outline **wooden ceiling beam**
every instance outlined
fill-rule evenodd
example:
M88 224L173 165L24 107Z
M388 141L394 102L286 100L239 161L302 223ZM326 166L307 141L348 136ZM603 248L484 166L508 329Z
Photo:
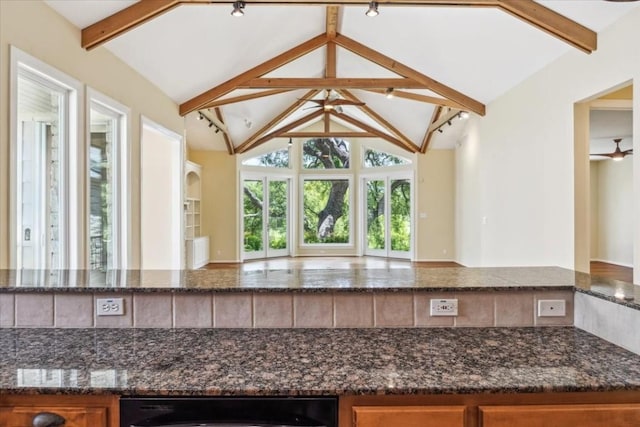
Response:
M587 53L591 53L597 49L597 33L582 25L532 0L496 0L498 7L502 10L522 20Z
M357 107L373 120L396 136L399 141L404 145L407 150L415 152L418 148L407 136L395 127L383 117L366 105L362 105ZM338 92L344 97L349 100L358 102L362 102L360 99L347 90L339 90Z
M337 5L328 5L326 8L326 33L328 38L331 39L335 37L337 33L337 31L339 20L339 15L340 7Z
M378 136L369 132L360 132L338 131L327 131L325 132L290 132L284 133L280 135L281 137L300 138L323 138L327 137L346 138L370 138Z
M417 149L408 147L401 141L394 137L390 135L380 131L360 121L345 114L339 114L334 111L329 112L338 119L345 121L365 131L373 134L378 137L387 141L403 149L412 153L416 153Z
M442 111L442 106L437 106L434 110L427 129L420 147L420 153L422 154L426 153L432 139L435 130L431 130L431 125L436 122Z
M223 136L227 150L230 155L233 155L235 151L234 145L230 138L230 137L227 132L223 132ZM226 125L224 119L223 115L219 107L216 107L214 110L217 118L221 123Z
M284 88L289 89L311 88L324 89L341 89L358 88L362 89L396 87L412 89L429 89L424 84L407 78L255 78L238 84L236 88L249 89Z
M325 74L325 78L337 78L337 49L336 44L332 42L328 42L326 46L326 57Z
M469 110L483 116L485 115L485 105L476 100L453 89L383 54L341 34L338 34L335 39L336 44L397 74L405 77L422 84L428 89L444 97L460 104ZM392 84L386 87L396 88Z
M586 27L532 0L385 0L385 7L394 6L450 6L473 7L496 7L528 23L581 50L590 53L597 49L597 34ZM140 1L81 30L81 46L88 50L95 48L112 39L182 4L200 4L215 5L228 4L229 0L140 0ZM337 13L332 9L330 15L329 8L338 8L338 5L363 5L362 0L252 0L252 5L264 4L269 5L286 4L311 5L328 4L327 23L327 36L332 37L337 30ZM335 18L335 23L329 20Z
M240 87L246 82L261 76L289 63L306 54L326 44L327 40L326 34L323 33L304 42L258 65L195 97L181 104L179 108L180 115L183 116L193 111L197 110L236 89ZM301 87L293 87L297 89Z
M225 105L236 103L259 98L269 96L285 93L291 91L291 89L274 89L270 90L266 90L259 92L251 94L243 95L235 97L217 100L200 108L203 109L213 108Z
M443 111L439 118L435 121L430 124L428 131L433 132L446 123L455 118L455 116L461 111L453 109L448 110L450 111L445 112Z
M450 107L459 109L463 110L465 107L455 102L448 99L413 93L394 89L393 92L393 97L407 99L421 102L431 104ZM363 89L369 92L385 95L387 94L386 89Z
M258 139L252 144L250 148L254 148L272 139L280 136L286 133L290 130L300 126L324 114L324 112L321 108L289 124ZM247 147L244 151L236 150L236 152L241 153L249 149Z
M183 2L179 0L142 0L105 18L81 30L81 47L89 50L93 49L122 34L180 5Z
M235 151L240 153L246 151L253 146L254 142L263 135L299 108L303 103L307 102L307 99L311 98L321 91L314 89L307 92L303 97L299 99L271 120L264 126L256 132L250 137L237 147Z

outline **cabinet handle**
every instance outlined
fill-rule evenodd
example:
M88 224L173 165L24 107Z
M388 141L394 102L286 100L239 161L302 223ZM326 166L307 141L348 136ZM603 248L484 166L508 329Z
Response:
M48 412L40 412L34 416L32 424L33 424L33 427L55 427L64 426L66 420L61 416L57 414Z

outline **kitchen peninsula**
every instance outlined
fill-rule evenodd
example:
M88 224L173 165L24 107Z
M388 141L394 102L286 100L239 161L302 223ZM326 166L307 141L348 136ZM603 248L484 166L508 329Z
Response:
M464 427L486 422L505 407L517 414L523 406L572 414L577 407L592 420L619 415L635 424L640 420L640 357L574 326L574 294L640 313L638 287L619 282L605 281L559 267L501 268L271 270L136 271L116 272L100 277L81 271L50 272L0 271L0 344L0 407L14 408L54 394L58 402L80 405L77 398L106 399L113 413L117 396L340 396L340 427L351 427L356 413L364 420L370 408L391 409L393 419L401 419L408 408L458 408ZM126 314L109 324L93 313L97 297L123 296ZM459 315L454 319L428 316L429 299L455 296L459 301ZM564 298L567 316L541 318L535 311L536 302L548 298ZM166 307L170 319L149 314ZM30 315L39 316L38 325L26 325ZM205 313L206 322L192 312L198 308ZM28 308L40 302L39 311ZM249 319L241 318L243 306Z

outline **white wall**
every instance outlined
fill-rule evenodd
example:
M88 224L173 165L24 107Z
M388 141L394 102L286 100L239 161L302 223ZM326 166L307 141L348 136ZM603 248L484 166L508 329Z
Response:
M576 50L572 50L487 106L487 116L470 121L466 138L457 153L458 207L458 261L469 266L555 265L570 268L574 265L573 104L623 83L635 80L634 91L634 151L640 149L640 51L636 42L640 39L640 9L636 8L599 34L597 51L589 55ZM640 157L633 156L635 174L634 179L634 217L640 218ZM640 247L640 232L636 226L634 242ZM640 256L636 250L634 257L636 267L640 267Z
M619 162L608 160L592 162L591 169L592 190L591 194L592 204L595 204L596 216L592 216L591 222L597 227L592 228L592 259L627 266L632 266L633 260L633 235L631 231L633 227L633 162L632 157L627 157Z
M141 269L183 269L183 225L182 221L183 211L182 165L183 161L182 154L183 149L181 139L160 131L154 126L145 124L142 131L141 148Z

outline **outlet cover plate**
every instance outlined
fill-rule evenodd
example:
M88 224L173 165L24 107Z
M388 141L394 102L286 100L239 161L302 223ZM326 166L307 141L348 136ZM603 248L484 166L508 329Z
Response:
M538 317L562 317L566 315L566 304L565 300L538 300Z
M123 298L97 298L96 301L96 310L97 316L117 316L124 315L124 303Z
M430 316L458 316L458 299L430 299Z

